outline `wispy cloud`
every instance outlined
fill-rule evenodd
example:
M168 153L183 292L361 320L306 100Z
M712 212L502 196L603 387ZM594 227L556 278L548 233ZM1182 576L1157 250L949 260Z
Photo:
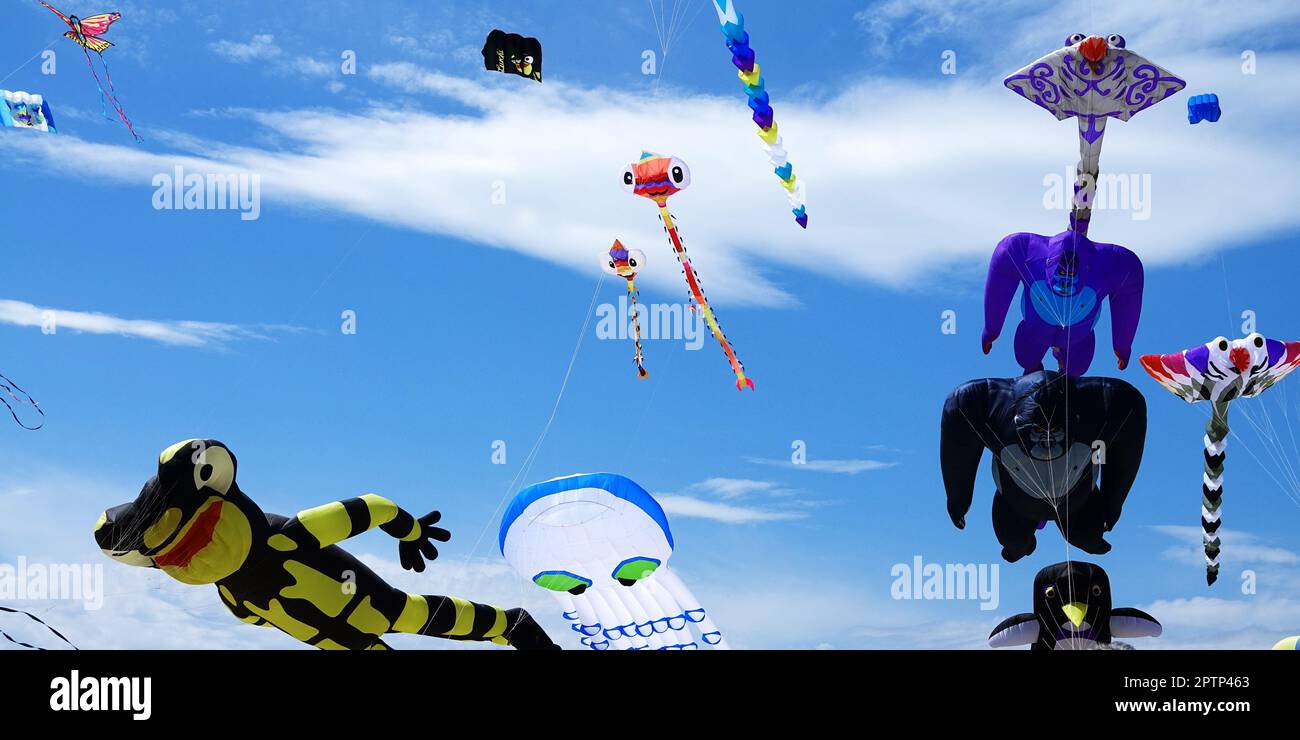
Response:
M731 499L754 493L772 493L781 489L776 482L747 479L715 477L691 485L687 490L701 492L727 499Z
M275 37L270 34L256 34L247 42L240 41L220 40L212 43L208 46L218 55L229 60L241 63L247 63L260 60L264 61L279 58L283 53L281 48L275 41Z
M656 497L666 512L677 516L704 519L725 524L750 524L766 522L795 520L807 518L807 513L794 511L779 511L710 501L690 496L669 494Z
M735 304L781 306L799 303L775 275L798 270L901 286L984 259L1001 236L1020 229L1051 233L1064 228L1066 214L1043 207L1045 176L1065 177L1077 158L1069 124L1060 124L1002 88L997 75L921 78L873 77L845 87L825 101L784 100L780 122L790 156L807 187L811 227L797 228L763 158L742 103L731 94L659 96L554 81L530 86L496 75L457 76L404 63L365 66L373 98L397 94L396 104L340 110L247 111L241 119L263 130L246 146L206 140L188 156L58 137L0 137L0 151L35 160L54 173L112 178L138 189L181 162L190 171L258 172L265 201L350 214L395 226L510 250L586 273L592 271L591 247L615 236L648 252L664 242L651 206L623 192L616 174L644 148L679 156L692 165L694 186L674 199L674 212L716 299ZM1107 138L1103 172L1151 175L1149 222L1117 210L1097 213L1093 229L1111 241L1136 245L1148 267L1173 264L1300 228L1300 214L1288 200L1300 186L1300 171L1278 152L1291 151L1290 112L1300 105L1300 54L1270 51L1254 77L1241 74L1238 54L1172 44L1162 51L1142 47L1154 60L1233 101L1234 125L1209 129L1187 126L1180 97L1114 129ZM679 291L680 276L672 259L652 259L644 272L646 285ZM97 161L93 174L71 163Z
M1300 564L1300 554L1284 548L1267 544L1254 534L1235 530L1223 529L1219 532L1223 545L1224 557L1231 557L1234 562L1245 564L1292 565ZM1177 525L1151 525L1151 529L1180 541L1181 546L1168 548L1161 554L1164 559L1191 565L1203 566L1204 562L1202 529L1198 527Z
M250 327L224 323L193 321L172 321L123 318L104 313L57 309L14 300L0 299L0 322L17 326L77 332L128 337L153 341L169 345L191 347L220 347L237 341L270 339L273 333L304 331L296 327L277 325Z
M339 72L339 65L323 61L304 55L290 55L276 41L273 34L256 34L248 41L220 40L209 44L209 48L219 56L229 61L241 64L263 63L271 72L294 74L304 77L321 78L336 76Z
M866 459L810 459L800 463L795 462L789 459L777 459L752 457L747 459L749 463L806 471L853 475L863 472L887 469L895 467L898 463Z

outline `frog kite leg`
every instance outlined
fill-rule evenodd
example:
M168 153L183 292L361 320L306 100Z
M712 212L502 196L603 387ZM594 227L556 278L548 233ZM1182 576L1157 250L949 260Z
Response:
M1039 59L1006 78L1004 86L1051 113L1059 120L1076 117L1079 130L1080 161L1077 166L1070 229L1086 237L1099 173L1099 159L1107 120L1113 118L1124 121L1182 90L1186 85L1185 81L1126 48L1126 40L1116 33L1105 38L1075 33L1066 39L1064 47Z
M421 573L438 554L434 541L446 542L451 534L438 526L438 511L416 518L385 497L368 494L307 509L290 518L265 512L238 487L236 456L221 441L194 439L173 444L159 455L156 475L146 482L136 500L104 510L95 526L94 539L108 557L128 565L154 568L187 585L214 585L221 602L238 619L254 626L271 626L304 643L322 649L387 650L383 635L397 633L416 634L454 640L488 641L521 649L555 649L554 643L524 609L504 609L451 596L409 594L393 587L337 544L376 527L397 540L401 567Z
M637 366L638 378L643 379L648 377L648 372L645 368L641 340L641 333L637 300L638 292L634 282L634 277L645 263L644 254L638 250L628 250L616 239L607 256L604 267L607 272L626 279L627 287L634 330L635 352L634 360Z
M1173 354L1143 356L1140 361L1145 370L1166 389L1189 403L1208 401L1212 404L1212 414L1206 426L1204 458L1202 522L1207 583L1212 585L1218 577L1221 542L1218 532L1221 525L1220 510L1227 439L1229 433L1228 414L1230 404L1237 399L1257 396L1300 366L1300 342L1284 342L1267 338L1256 333L1242 339L1232 340L1220 337L1204 345Z
M623 173L623 187L628 192L651 200L658 206L660 217L682 269L692 298L727 357L737 379L736 384L737 390L754 389L754 382L745 375L743 366L723 332L708 302L667 206L668 197L690 186L690 171L681 159L643 152L641 159L627 166Z

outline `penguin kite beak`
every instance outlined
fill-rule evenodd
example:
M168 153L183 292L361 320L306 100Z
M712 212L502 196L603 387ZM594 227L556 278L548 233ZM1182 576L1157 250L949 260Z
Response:
M1108 45L1105 39L1098 36L1093 36L1080 43L1080 52L1087 61L1094 64L1098 63L1105 57L1108 50Z
M1072 602L1063 606L1062 610L1070 621L1076 628L1080 627L1083 622L1087 612L1087 604L1078 602Z
M1250 367L1251 361L1249 352L1245 348L1237 347L1231 351L1229 358L1239 373L1244 373Z

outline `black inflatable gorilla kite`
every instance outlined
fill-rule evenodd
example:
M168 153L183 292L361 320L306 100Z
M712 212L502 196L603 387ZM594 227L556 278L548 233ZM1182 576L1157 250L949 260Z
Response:
M1004 559L1012 563L1032 553L1036 546L1036 530L1053 520L1069 543L1090 554L1105 554L1112 547L1101 536L1115 526L1142 460L1147 424L1145 400L1139 391L1120 379L1097 377L1077 378L1049 371L1039 371L1016 379L976 379L957 388L946 400L941 427L941 461L950 518L960 530L971 505L980 460L986 447L993 454L992 471L996 488L992 508L993 525Z

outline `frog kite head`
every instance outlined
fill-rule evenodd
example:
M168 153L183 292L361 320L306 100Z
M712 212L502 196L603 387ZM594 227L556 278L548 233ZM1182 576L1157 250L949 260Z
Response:
M668 157L648 152L643 152L640 160L628 165L623 172L622 180L624 189L628 192L651 200L661 207L665 206L669 197L676 193L689 187L691 180L689 167L681 160L675 157Z
M663 509L640 485L615 473L567 475L520 490L502 517L499 538L500 551L520 575L557 597L564 616L582 644L593 649L697 649L703 646L726 648L722 634L680 579L667 566L675 544Z
M1076 33L1067 38L1064 46L1010 75L1003 81L1006 87L1062 120L1073 117L1079 122L1080 154L1070 228L1086 235L1099 169L1099 159L1106 122L1111 118L1124 121L1182 90L1186 81L1128 49L1125 39L1116 33L1106 37Z
M249 555L255 538L266 526L266 515L236 484L237 460L231 451L220 441L192 439L176 443L160 453L157 474L146 482L136 500L103 511L93 534L104 554L124 564L157 568L178 581L193 585L214 583L239 570Z

